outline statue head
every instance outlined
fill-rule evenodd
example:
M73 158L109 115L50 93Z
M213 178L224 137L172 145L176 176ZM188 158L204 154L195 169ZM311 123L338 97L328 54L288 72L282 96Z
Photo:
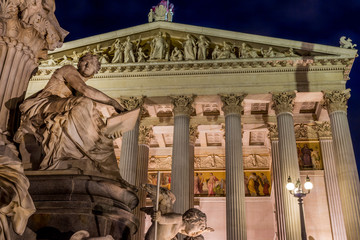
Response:
M191 208L184 213L182 217L183 222L185 230L181 232L181 233L188 236L194 237L208 231L213 231L213 229L207 227L207 219L206 214L201 211L200 210L195 208Z
M82 76L86 77L87 78L91 77L97 73L100 69L101 65L99 61L98 56L94 55L90 53L87 53L79 59L78 66L78 70Z

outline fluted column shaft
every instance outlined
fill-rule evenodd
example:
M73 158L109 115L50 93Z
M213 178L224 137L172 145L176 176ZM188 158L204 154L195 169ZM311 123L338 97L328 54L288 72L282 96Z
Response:
M143 184L147 183L148 168L149 152L149 144L152 137L152 127L144 126L139 126L139 136L138 157L137 161L136 180L135 185L139 187ZM146 207L146 192L140 187L138 193L139 200L139 204L134 212L135 216L139 219L139 226L137 234L135 236L135 240L143 240L145 236L145 213L139 210L143 207Z
M279 144L277 126L272 126L269 128L271 144L272 162L273 189L275 198L275 203L276 213L275 211L277 226L277 234L278 240L286 240L286 233L284 209L284 203L282 187L285 184L282 178L279 151Z
M321 149L324 168L325 182L330 215L333 239L336 240L347 240L343 216L340 197L340 193L339 189L337 176L335 162L335 158L333 148L333 142L331 136L331 128L329 122L323 122L316 125L319 137Z
M245 193L243 164L242 143L241 116L242 107L241 104L246 95L246 94L237 95L233 94L221 95L221 99L223 103L223 110L225 114L225 137L226 171L226 229L227 239L231 240L235 239L240 240L247 240L245 205Z
M199 134L197 125L191 125L189 131L190 131L189 134L190 138L189 139L189 151L190 171L190 175L191 173L190 182L190 208L193 208L194 206L194 169L195 149L195 145L196 139L197 139Z
M283 197L283 205L284 209L286 238L288 240L301 240L301 231L299 207L297 201L288 191L285 184L289 176L295 181L300 178L297 151L292 112L294 104L294 100L296 95L295 92L283 92L281 93L274 93L273 96L274 108L276 113L279 138L280 173L280 178L282 182L281 189Z
M139 120L138 120L133 130L124 133L122 138L122 142L120 159L119 166L120 173L121 177L131 184L135 185L137 168L138 150L139 125ZM142 106L144 100L143 96L142 98L131 97L129 98L121 98L120 103L125 109L129 111L133 110Z
M360 186L359 179L354 152L348 122L346 110L347 108L347 101L350 97L350 90L343 91L338 91L324 92L324 99L325 103L324 105L327 109L329 113L336 160L335 165L337 170L338 182L339 186L341 203L342 207L346 232L347 238L349 240L354 240L359 239L360 233Z
M190 208L190 191L193 174L190 173L191 169L189 149L189 129L190 115L193 110L192 106L193 100L193 96L174 96L172 102L174 106L174 131L173 138L172 161L171 188L172 193L173 192L176 197L176 201L174 205L174 212L183 213Z

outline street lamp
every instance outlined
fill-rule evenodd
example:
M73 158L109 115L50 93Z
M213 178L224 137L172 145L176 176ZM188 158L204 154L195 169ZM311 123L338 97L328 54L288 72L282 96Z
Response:
M307 240L305 225L303 209L303 199L306 195L310 193L310 191L313 187L313 185L310 181L310 179L307 175L306 180L304 187L306 191L304 191L301 185L300 179L297 180L296 184L292 183L291 177L289 176L288 178L288 182L286 186L286 187L292 195L298 199L299 208L300 210L301 230L301 239L303 240Z

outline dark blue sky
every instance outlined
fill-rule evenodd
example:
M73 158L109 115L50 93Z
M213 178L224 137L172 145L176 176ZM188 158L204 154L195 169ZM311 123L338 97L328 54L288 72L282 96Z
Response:
M338 40L342 35L349 37L360 46L360 23L359 19L360 7L360 0L249 0L230 0L226 1L202 0L198 1L172 0L175 8L174 22L180 23L228 30L308 42L335 46L339 46ZM57 8L55 13L61 26L70 32L65 40L69 41L90 36L146 23L148 12L151 6L156 5L160 0L75 0L56 0ZM360 165L360 71L360 59L356 59L347 86L352 89L348 112L354 147L359 167Z

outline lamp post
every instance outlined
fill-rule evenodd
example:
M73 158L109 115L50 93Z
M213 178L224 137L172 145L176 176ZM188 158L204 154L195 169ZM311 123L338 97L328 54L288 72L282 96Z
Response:
M304 187L306 191L304 191L301 185L300 179L297 180L296 184L292 183L291 177L289 175L288 179L288 182L286 186L286 187L292 195L298 199L298 202L300 211L301 231L301 239L303 240L307 240L307 236L306 233L304 216L303 209L303 199L306 195L310 193L310 191L313 187L313 185L310 181L310 179L307 175L306 180Z

